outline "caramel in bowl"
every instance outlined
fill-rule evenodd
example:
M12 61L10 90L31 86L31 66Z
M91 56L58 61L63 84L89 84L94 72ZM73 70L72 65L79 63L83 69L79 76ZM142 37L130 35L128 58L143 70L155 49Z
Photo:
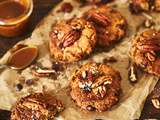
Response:
M25 31L28 20L33 10L33 1L31 0L1 0L0 3L0 31L0 35L7 37L13 37L17 36L21 34Z

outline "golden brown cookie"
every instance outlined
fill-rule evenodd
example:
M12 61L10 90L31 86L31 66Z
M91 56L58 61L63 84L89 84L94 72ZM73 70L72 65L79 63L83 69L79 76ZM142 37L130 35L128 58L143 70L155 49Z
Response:
M160 31L158 31L154 29L148 29L135 37L133 41L131 52L131 56L133 61L134 62L139 66L145 70L147 72L155 75L160 76Z
M82 18L77 18L67 21L61 21L55 25L53 26L52 31L50 34L50 52L54 59L60 62L70 63L73 62L81 60L84 57L88 55L92 52L96 42L96 32L94 26L89 22Z
M62 104L62 103L52 96L48 94L39 93L35 93L20 99L12 109L11 118L11 120L47 120L54 119L55 114L62 111L64 108Z
M86 19L93 22L96 29L97 35L97 41L100 46L108 46L118 41L124 37L126 32L127 24L127 23L125 19L121 14L121 13L106 6L101 6L101 7L89 10L85 15L84 15Z
M148 11L152 10L156 11L160 11L160 0L131 0L130 7L131 12L134 13L139 13L143 11Z
M102 64L90 63L86 63L88 64L83 65L77 70L75 72L72 77L70 85L71 90L71 94L70 92L72 98L77 104L79 106L83 109L91 111L96 111L100 112L105 111L110 108L118 102L121 89L121 84L120 86L121 80L120 73L109 66Z

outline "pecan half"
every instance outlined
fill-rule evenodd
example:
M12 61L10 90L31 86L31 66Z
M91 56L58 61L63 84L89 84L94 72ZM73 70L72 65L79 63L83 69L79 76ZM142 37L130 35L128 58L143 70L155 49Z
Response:
M68 47L68 46L72 45L75 41L79 39L80 35L80 32L76 31L72 30L74 31L71 31L64 35L62 39L62 42L59 43L59 47L62 48Z
M104 85L111 84L112 82L112 78L108 77L101 77L100 80L99 78L97 82L96 80L96 82L92 84L92 88L95 88L99 86Z
M103 85L92 89L93 93L96 95L101 97L102 99L106 94L106 86Z
M107 17L104 15L100 13L92 13L91 15L90 13L89 19L92 20L98 24L103 25L101 26L106 26L110 23L108 17Z
M38 77L48 77L52 74L55 74L56 72L56 71L52 69L48 69L44 68L46 69L41 68L38 66L32 66L31 68L32 74Z
M138 45L137 48L144 52L157 51L159 51L160 50L160 46L158 45L152 44L154 45L148 45L144 44L146 45Z

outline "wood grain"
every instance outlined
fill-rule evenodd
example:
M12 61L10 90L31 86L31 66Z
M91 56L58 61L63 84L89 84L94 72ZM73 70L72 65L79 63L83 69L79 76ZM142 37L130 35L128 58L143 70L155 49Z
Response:
M37 24L42 18L48 14L48 12L61 0L34 0L34 9L29 22L29 27L25 34L24 35L14 38L8 38L0 37L0 57L10 48L19 41L24 39L25 38L29 37ZM155 118L160 119L160 110L156 110L152 105L150 99L154 93L155 96L157 93L157 91L160 92L160 83L159 81L151 95L149 95L146 101L144 108L142 112L141 119L148 118ZM9 120L10 111L6 111L0 110L0 120Z

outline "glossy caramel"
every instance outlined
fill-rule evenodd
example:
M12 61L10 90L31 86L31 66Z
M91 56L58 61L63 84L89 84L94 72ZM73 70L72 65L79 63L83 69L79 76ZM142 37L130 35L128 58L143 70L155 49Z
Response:
M0 20L4 20L16 18L22 15L23 15L26 10L26 7L20 3L15 1L4 1L6 2L1 2L0 5Z
M9 59L8 64L8 65L14 69L22 69L26 67L32 63L37 56L38 54L38 49L35 47L25 47L21 49L16 51L17 52L12 53L12 54Z

